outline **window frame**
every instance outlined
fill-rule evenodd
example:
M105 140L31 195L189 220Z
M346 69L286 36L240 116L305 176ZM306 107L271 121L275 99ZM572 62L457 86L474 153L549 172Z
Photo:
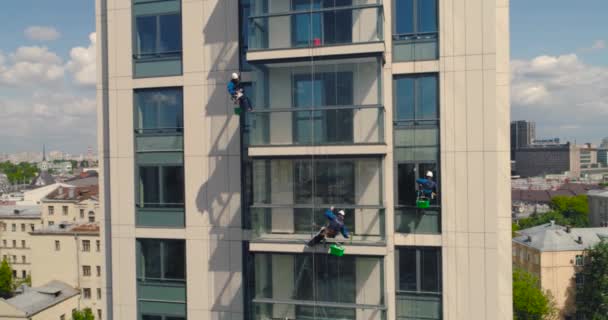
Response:
M157 61L178 59L183 59L184 44L183 37L183 25L182 0L178 1L180 7L178 11L169 11L160 13L138 14L140 15L132 14L132 46L133 50L132 57L134 61ZM180 42L181 49L177 51L159 52L159 48L161 47L161 27L160 18L163 16L171 16L175 15L179 16L181 37ZM154 41L155 49L155 53L150 53L142 54L139 49L138 36L137 19L143 17L155 17L154 28L155 26L155 37ZM134 3L133 6L138 5Z
M82 252L91 252L91 248L90 241L91 240L83 239L81 243L82 245Z
M188 277L187 274L187 243L185 239L162 239L142 238L138 238L136 244L136 281L145 282L150 281L161 282L186 283ZM184 259L183 264L183 269L184 278L182 279L165 277L165 273L167 272L167 264L169 263L166 256L166 252L169 242L182 242L184 251L183 254ZM150 241L151 244L154 240L159 242L158 262L160 276L159 278L147 277L145 269L145 258L142 246L145 241Z
M398 283L396 283L397 288L397 292L420 294L434 294L443 295L443 256L441 247L421 246L400 246L396 248L399 250L399 259L397 262L396 270L400 279ZM436 267L439 272L436 276L438 291L426 291L422 290L423 273L422 262L422 251L435 251L435 259ZM414 250L416 257L415 275L416 279L416 290L405 290L401 288L401 260L403 257L405 250Z

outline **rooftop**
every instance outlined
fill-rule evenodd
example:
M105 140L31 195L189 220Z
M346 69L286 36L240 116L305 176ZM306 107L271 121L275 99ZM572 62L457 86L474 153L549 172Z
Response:
M554 196L571 196L584 195L593 190L604 191L600 186L593 184L566 183L553 190L530 190L512 189L512 201L541 202L549 203Z
M39 206L31 206L9 205L4 206L0 206L0 219L26 219L41 218L41 210Z
M66 187L60 186L44 198L43 201L73 201L78 202L91 199L97 201L98 199L99 188L98 185L87 185L89 186Z
M550 223L518 231L519 236L513 238L513 242L530 247L534 248L542 252L571 251L582 251L598 243L603 239L608 238L608 228L569 228L551 223Z
M18 310L24 312L28 317L70 298L79 294L79 291L60 281L51 281L45 285L37 288L26 288L23 293L7 300L1 299L6 303L12 306Z
M53 234L99 234L100 228L98 223L70 223L64 222L53 225L41 228L31 232L32 235Z
M590 190L588 193L589 196L602 197L608 197L608 190Z

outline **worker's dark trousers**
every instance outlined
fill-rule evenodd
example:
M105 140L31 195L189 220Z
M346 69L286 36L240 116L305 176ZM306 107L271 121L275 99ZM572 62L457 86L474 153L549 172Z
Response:
M246 111L249 111L253 109L250 99L245 95L243 95L239 100L239 102L240 108Z

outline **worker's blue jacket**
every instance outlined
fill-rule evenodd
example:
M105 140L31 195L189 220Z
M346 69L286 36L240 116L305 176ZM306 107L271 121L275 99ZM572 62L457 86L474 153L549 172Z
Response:
M422 187L422 192L423 192L425 196L431 196L433 192L436 192L437 186L437 184L433 181L429 179L424 178L420 178L415 181Z
M349 233L345 225L344 226L344 222L335 215L332 210L328 209L327 211L326 209L325 215L329 221L329 223L328 228L335 232L335 233L340 232L344 237L345 238L349 238Z
M236 83L233 81L229 81L227 85L227 90L229 94L234 96L241 87L240 83Z

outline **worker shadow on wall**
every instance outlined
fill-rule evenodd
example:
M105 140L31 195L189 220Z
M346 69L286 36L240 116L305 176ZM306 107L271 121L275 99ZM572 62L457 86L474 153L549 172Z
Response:
M210 68L207 72L206 95L207 104L203 106L202 115L207 119L204 137L200 137L200 143L209 144L202 158L202 165L206 168L200 176L192 178L202 180L196 196L196 204L198 212L203 220L203 224L208 226L208 234L202 236L210 239L208 247L208 282L203 284L209 297L211 311L215 319L233 319L239 314L243 313L243 301L242 260L240 191L240 147L239 118L233 114L233 106L226 91L226 86L232 72L238 72L238 24L231 23L229 17L238 11L238 1L207 1L204 9L209 15L202 31L204 46L205 61Z

